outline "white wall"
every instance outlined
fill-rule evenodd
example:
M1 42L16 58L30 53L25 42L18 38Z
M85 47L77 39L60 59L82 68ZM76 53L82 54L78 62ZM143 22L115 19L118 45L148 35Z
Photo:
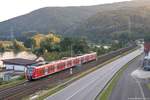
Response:
M4 65L8 71L9 70L11 69L12 70L13 69L13 65L8 65L6 64Z
M6 64L4 65L6 68L6 70L13 70L13 66L14 68L14 70L17 71L25 71L25 68L27 67L20 65L12 65Z
M2 67L5 67L3 65L3 61L0 60L0 67L4 68Z

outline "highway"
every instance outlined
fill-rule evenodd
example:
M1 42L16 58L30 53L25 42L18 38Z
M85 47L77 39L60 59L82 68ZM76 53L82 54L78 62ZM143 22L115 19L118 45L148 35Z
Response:
M65 88L46 98L45 100L94 100L97 95L102 91L105 86L113 76L119 69L130 61L137 56L141 54L143 50L141 49L139 49L129 54L114 61L110 63L105 65L101 68L93 72L78 80L74 82Z
M141 79L136 77L131 74L137 69L142 70L142 64L144 56L145 55L142 55L138 57L138 58L128 65L128 68L124 71L122 76L119 79L111 94L109 98L109 100L150 100L150 91L146 86L147 83L150 83L150 80L148 79Z

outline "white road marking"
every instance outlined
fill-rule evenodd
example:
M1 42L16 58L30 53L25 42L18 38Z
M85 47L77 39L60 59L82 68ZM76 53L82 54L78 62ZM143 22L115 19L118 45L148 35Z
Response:
M98 77L99 78L95 78L94 81L92 81L88 84L83 87L75 92L75 93L66 99L64 100L69 100L78 93L86 88L92 84L96 81L98 81L96 80L100 78ZM103 74L105 76L103 77L99 80L103 80L104 79L111 74L113 73L109 73L109 75L107 71ZM111 69L108 70L111 70L114 74L114 76L116 72L114 73L114 70L115 72L117 68L118 70L118 67L114 68L113 66ZM123 67L124 65L119 68L119 69ZM112 63L113 63L113 62L112 61Z
M143 90L143 89L140 83L136 77L132 76L132 77L136 82L137 83L141 93L143 100L146 100Z
M98 77L99 78L95 78L93 82L92 80L89 84L86 84L85 86L78 90L72 95L65 100L68 100L72 98L72 97L78 93L86 88L92 84L96 81L98 81L96 80L100 78ZM103 75L105 76L101 78L101 80L105 79L107 73L108 75L108 72L107 72L106 71ZM109 69L111 70L115 69L113 68ZM111 72L110 74L112 74Z

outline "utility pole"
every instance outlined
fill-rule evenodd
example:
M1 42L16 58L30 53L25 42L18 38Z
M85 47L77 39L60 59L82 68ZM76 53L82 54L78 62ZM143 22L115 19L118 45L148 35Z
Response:
M131 19L129 15L128 20L128 30L130 34L131 32Z
M73 69L71 67L70 69L70 73L72 76L73 72Z
M72 51L72 44L71 44L70 48L71 58L73 56Z
M71 44L70 48L71 58L73 56L72 53L72 44ZM73 70L74 69L70 68L70 72L71 76L73 74ZM72 62L73 64L73 61Z
M14 32L13 27L11 27L10 34L11 38L10 36L12 42L14 39Z

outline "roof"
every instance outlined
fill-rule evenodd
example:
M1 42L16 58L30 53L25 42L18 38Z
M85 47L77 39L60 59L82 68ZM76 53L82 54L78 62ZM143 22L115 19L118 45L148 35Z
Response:
M4 64L10 64L23 65L31 65L39 62L36 62L38 61L25 59L19 58L15 58L13 59L8 59L2 60Z

